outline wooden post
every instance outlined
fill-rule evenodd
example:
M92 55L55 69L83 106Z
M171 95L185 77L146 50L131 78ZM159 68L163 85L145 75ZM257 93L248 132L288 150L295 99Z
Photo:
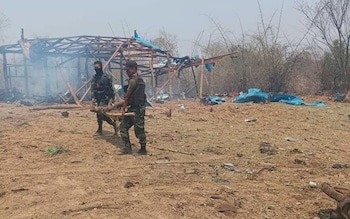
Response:
M153 65L154 63L154 52L152 51L150 63L151 78L152 88L152 93L155 94L156 92L156 81L154 71Z
M81 62L80 57L78 57L77 64L77 87L81 86L82 82L81 77Z
M172 93L173 95L173 88L172 90L173 81L172 80L173 76L169 74L168 73L169 87L169 98L172 99L173 98ZM178 74L177 73L177 72L178 71L174 72L174 75Z
M190 68L192 69L192 73L195 85L197 97L199 94L198 88L197 81L194 70L193 66Z
M211 87L210 94L213 95L214 95L214 77L213 70L212 68L210 73L209 71L210 77L210 83Z
M7 59L5 51L3 54L3 69L5 84L5 89L8 90L9 88L8 76L8 72Z
M204 58L202 57L200 69L200 83L199 98L202 99L203 97L203 85L204 69Z
M85 70L86 78L89 78L89 74L88 61L90 59L86 58L85 61Z
M68 89L71 94L71 97L72 95L74 99L76 104L79 105L81 105L81 102L76 95L74 91L67 80L65 78L62 71L61 66L56 66L58 67L62 78L66 85Z
M122 80L124 80L123 73L123 65L124 59L123 61L124 55L123 57L123 52L121 52L120 55L120 84L123 88L124 81Z
M47 58L45 59L43 64L44 64L43 68L45 77L45 92L46 96L50 95L50 78L49 78L50 76L48 72L47 62Z
M25 90L27 97L29 94L29 78L27 65L27 61L25 56L23 52L23 59L24 69L25 85ZM24 40L24 30L22 27L21 32L21 39L23 43Z
M169 53L167 53L167 61L168 69L168 73L169 87L168 86L169 92L169 98L171 99L173 98L172 94L173 96L172 82L172 78L173 76L171 75L169 70L171 69L171 64L169 56Z

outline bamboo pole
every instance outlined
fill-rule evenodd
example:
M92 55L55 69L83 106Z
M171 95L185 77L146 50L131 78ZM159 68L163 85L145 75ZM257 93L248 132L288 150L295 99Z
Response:
M212 68L210 73L209 71L210 75L210 83L211 87L210 94L213 95L214 95L214 75L213 70Z
M202 57L200 69L200 83L199 98L202 99L203 97L203 85L204 69L204 58Z
M69 83L65 78L63 74L62 70L59 66L60 69L59 69L61 76L67 87L69 91L73 97L75 102L77 105L81 105L80 102L80 101L76 95L74 91Z
M169 85L169 98L172 99L173 98L172 94L173 96L173 85L172 87L173 83L172 79L177 73L177 72L176 70L172 76L167 75L169 76L168 77L169 83L168 81Z
M102 69L104 72L104 69L105 71L111 61L118 55L120 49L123 45L123 43L121 43L117 48L115 51L106 63L105 62Z
M159 91L163 89L164 89L165 86L169 83L172 78L178 74L179 68L180 70L183 65L182 63L174 72L173 71L171 75L170 70L170 68L168 68L168 72L170 73L170 76L169 76L167 81L165 82L164 83L158 90Z
M168 86L169 92L169 98L171 99L173 98L172 94L173 96L173 91L172 86L173 82L172 84L172 77L169 73L168 71L169 88ZM170 69L170 65L171 65L169 57L169 55L167 52L167 57L168 69Z
M152 86L152 91L155 95L156 92L156 89L155 78L153 65L154 63L154 53L152 50L152 53L150 63L151 78Z

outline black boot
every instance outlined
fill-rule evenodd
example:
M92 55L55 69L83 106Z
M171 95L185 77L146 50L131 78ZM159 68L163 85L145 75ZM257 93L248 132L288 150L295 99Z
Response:
M146 146L146 144L141 144L141 148L137 153L141 155L147 155Z
M123 149L123 154L131 154L132 152L131 144L132 143L128 142L126 144L125 142L125 147Z
M100 126L96 132L96 134L103 135L102 127L101 129Z
M115 122L114 122L113 126L114 130L114 135L118 135L118 128Z
M98 128L96 132L96 134L103 135L102 124L103 123L99 121L98 124Z
M97 118L98 128L96 132L96 134L103 135L102 127L103 123L103 120L100 114L98 112L97 114Z

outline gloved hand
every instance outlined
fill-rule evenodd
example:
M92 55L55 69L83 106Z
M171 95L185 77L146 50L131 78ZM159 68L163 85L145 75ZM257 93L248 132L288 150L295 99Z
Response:
M96 105L97 101L95 98L92 98L91 105L94 106Z
M112 106L114 102L113 98L112 100L111 98L108 102L108 106Z

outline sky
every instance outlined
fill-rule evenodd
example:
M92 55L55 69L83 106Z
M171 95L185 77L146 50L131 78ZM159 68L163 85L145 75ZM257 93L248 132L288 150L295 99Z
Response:
M64 37L84 35L131 37L135 29L142 37L148 39L156 38L161 30L177 36L180 55L189 55L193 50L197 36L203 31L202 42L209 38L211 34L217 32L217 28L208 16L223 27L234 38L239 38L242 32L241 24L245 33L252 33L257 31L257 25L261 21L258 4L258 0L179 0L175 1L163 0L140 0L132 1L110 0L89 1L85 0L0 0L0 12L6 16L10 23L3 33L1 44L9 44L16 43L20 38L21 28L24 28L26 38L45 37ZM277 26L280 11L283 7L281 26L281 37L287 36L289 40L300 39L306 31L301 13L296 10L299 0L259 0L265 22L269 21L275 12L277 13L274 17L273 24Z

